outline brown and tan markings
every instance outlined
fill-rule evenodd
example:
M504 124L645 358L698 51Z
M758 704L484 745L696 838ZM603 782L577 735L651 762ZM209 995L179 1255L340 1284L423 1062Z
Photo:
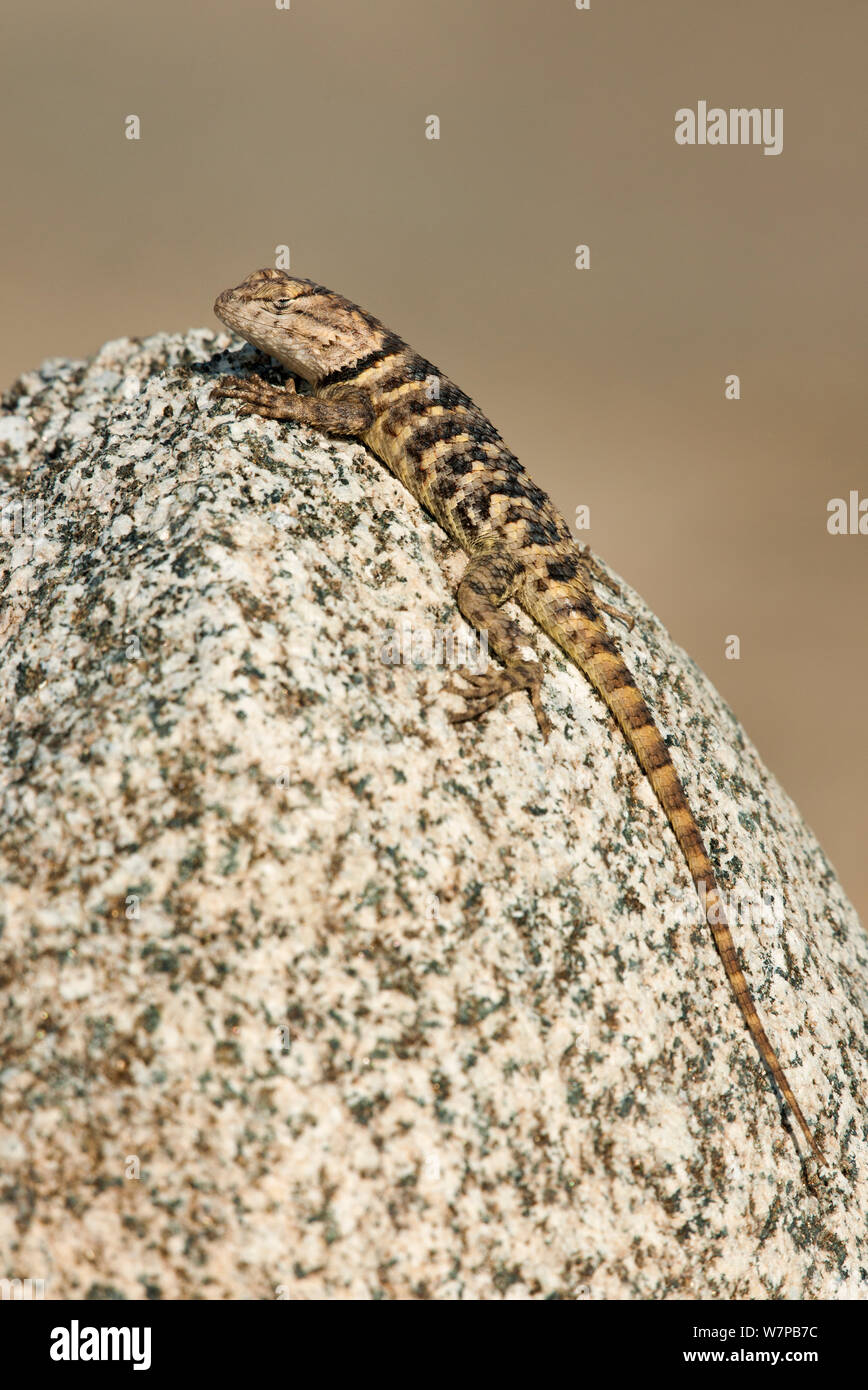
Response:
M619 593L603 568L573 540L567 522L503 442L496 429L469 397L361 307L313 282L265 268L219 296L213 308L222 322L313 386L313 394L297 395L292 381L278 388L256 377L223 379L213 394L239 401L238 412L296 421L330 434L357 437L366 443L470 557L456 595L459 608L469 623L484 632L503 669L463 676L464 686L446 686L465 700L452 722L476 718L515 691L527 691L544 739L552 728L542 702L543 667L522 653L525 642L518 626L503 612L504 602L513 598L585 673L616 719L651 784L705 902L708 922L732 989L757 1048L819 1163L822 1155L761 1022L735 950L714 871L666 745L603 620L604 614L632 625L632 618L597 597L594 580Z

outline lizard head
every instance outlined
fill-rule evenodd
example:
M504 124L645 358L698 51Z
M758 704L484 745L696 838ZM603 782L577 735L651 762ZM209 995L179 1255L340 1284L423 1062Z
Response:
M378 321L350 301L310 280L292 277L281 270L264 269L254 272L235 288L224 291L214 304L215 315L228 327L238 332L253 345L276 358L293 373L314 384L334 372L353 365L360 359L389 345L395 338Z

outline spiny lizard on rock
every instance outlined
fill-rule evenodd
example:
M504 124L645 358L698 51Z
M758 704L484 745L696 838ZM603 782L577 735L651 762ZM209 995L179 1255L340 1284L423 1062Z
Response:
M613 714L659 799L705 905L706 917L732 989L755 1044L820 1164L822 1155L761 1022L736 953L714 871L667 746L612 637L601 619L604 614L632 625L633 618L597 597L594 580L620 592L586 547L577 546L566 520L530 477L474 402L395 334L354 303L316 283L264 268L219 296L213 309L220 320L315 388L312 394L297 394L292 380L277 388L256 376L223 378L213 394L239 401L239 412L295 421L329 434L359 438L366 443L470 557L456 596L462 614L487 640L503 668L463 675L464 687L446 686L464 699L464 708L450 716L454 723L478 717L512 692L527 691L544 739L552 728L542 702L543 666L525 655L523 634L502 606L513 598L585 674Z

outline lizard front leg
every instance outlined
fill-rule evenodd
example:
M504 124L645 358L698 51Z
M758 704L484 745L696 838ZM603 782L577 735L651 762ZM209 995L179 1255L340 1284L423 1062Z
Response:
M477 718L515 691L525 690L529 694L543 738L547 739L552 726L542 706L541 689L544 672L542 664L522 654L529 642L518 625L502 611L502 605L514 595L523 573L520 563L505 553L494 551L472 557L457 591L457 603L464 617L478 630L487 634L489 648L503 664L503 670L493 670L480 674L465 672L459 673L466 687L450 682L444 690L464 697L465 708L448 716L451 722L458 723Z
M367 392L352 387L321 397L297 394L292 380L283 387L268 384L255 374L247 378L226 377L213 388L212 397L239 400L238 414L256 414L279 420L285 419L309 426L331 435L360 436L373 424L374 410Z

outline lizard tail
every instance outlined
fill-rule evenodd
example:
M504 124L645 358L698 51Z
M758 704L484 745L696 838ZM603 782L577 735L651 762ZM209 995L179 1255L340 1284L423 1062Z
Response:
M646 704L612 638L597 618L579 618L577 632L575 610L572 625L574 640L567 651L580 666L615 717L649 781L667 817L705 907L706 918L737 1003L759 1051L819 1163L824 1159L759 1017L747 982L739 965L722 898L702 837L665 743Z

